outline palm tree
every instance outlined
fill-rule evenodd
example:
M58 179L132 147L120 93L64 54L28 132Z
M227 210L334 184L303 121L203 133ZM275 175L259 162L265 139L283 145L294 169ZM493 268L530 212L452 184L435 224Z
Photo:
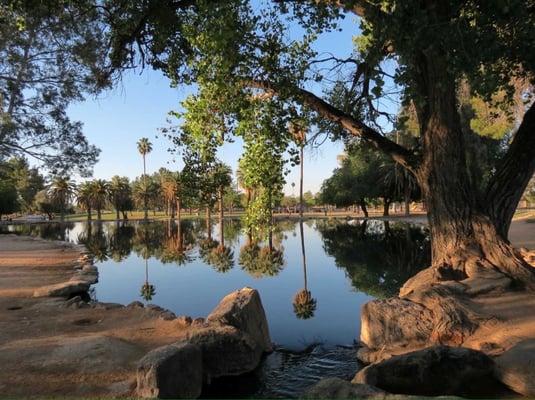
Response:
M295 142L299 145L300 151L300 156L299 154L300 162L300 176L299 199L300 197L299 206L300 208L299 213L301 220L303 217L303 186L304 164L304 147L306 143L306 130L303 122L295 122L290 125L290 132L294 138ZM292 182L292 187L294 185Z
M136 204L142 204L145 208L145 219L147 219L147 210L149 199L151 201L157 197L159 193L159 186L154 180L149 177L144 177L143 179L134 181L133 186L133 197Z
M127 219L126 211L132 208L132 192L129 181L127 177L122 177L115 175L111 180L109 184L109 188L108 192L109 196L109 200L114 207L116 211L116 219L119 220L120 218L119 212L123 212L123 219Z
M91 182L86 181L79 186L77 192L77 202L79 206L83 209L87 211L87 221L91 221L92 219L93 191Z
M69 177L65 176L58 176L54 177L49 187L49 194L54 202L59 205L60 209L61 221L64 221L65 214L66 208L69 202L73 196L75 192L75 184L71 181Z
M97 212L97 220L101 222L101 210L105 207L107 200L109 196L109 186L108 182L102 179L97 179L90 183L93 193L92 200L93 198L93 206Z
M150 153L152 150L152 145L148 139L149 138L142 137L137 143L137 147L139 152L142 156L143 160L143 174L145 181L146 179L146 155ZM144 203L144 217L146 221L148 218L148 213L147 198L145 198Z
M173 217L174 219L175 203L181 203L177 200L179 192L179 174L169 173L162 176L160 188L164 199L167 204L167 209L172 219Z

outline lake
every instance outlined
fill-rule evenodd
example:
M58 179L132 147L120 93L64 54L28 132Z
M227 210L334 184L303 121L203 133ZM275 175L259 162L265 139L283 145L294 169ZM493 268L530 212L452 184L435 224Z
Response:
M269 253L266 243L253 243L244 232L239 220L225 220L223 228L215 222L208 233L205 221L200 219L185 219L179 224L175 221L140 222L60 223L3 226L0 230L84 244L92 255L99 270L99 281L90 292L94 300L127 304L133 301L157 304L180 315L205 318L226 294L248 285L259 291L268 319L271 336L278 350L267 358L258 371L240 382L216 382L205 395L226 394L232 397L296 397L304 388L322 377L335 376L350 379L359 368L355 355L360 329L360 308L368 300L395 295L405 281L430 263L430 244L428 232L423 226L374 220L352 221L329 219L306 220L301 224L295 220L278 220L273 236L273 251Z

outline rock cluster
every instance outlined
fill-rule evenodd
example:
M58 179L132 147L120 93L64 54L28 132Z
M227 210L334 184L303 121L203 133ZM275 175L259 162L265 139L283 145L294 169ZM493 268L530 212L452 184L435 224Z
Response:
M209 382L213 378L224 376L240 375L253 370L258 366L264 353L272 350L266 316L258 292L250 288L244 288L227 295L206 319L195 324L190 319L184 318L184 322L196 328L189 333L185 341L158 348L150 352L139 361L137 373L137 393L140 397L159 398L196 398L201 394L202 384Z
M33 297L68 297L84 293L86 293L91 285L98 282L98 269L92 263L92 259L87 253L82 253L78 260L73 276L67 281L40 287L34 290Z

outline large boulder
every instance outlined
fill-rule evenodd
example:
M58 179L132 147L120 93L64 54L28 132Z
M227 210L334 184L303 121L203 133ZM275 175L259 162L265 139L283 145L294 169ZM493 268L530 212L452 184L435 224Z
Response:
M203 374L206 382L210 382L212 378L224 376L233 376L242 374L253 371L260 363L263 353L262 349L258 346L257 342L249 335L232 326L219 324L214 322L199 329L189 334L187 338L189 342L198 346L202 351Z
M514 391L525 396L535 397L535 339L529 339L518 343L499 357L495 358L496 366L496 374L497 378Z
M304 399L361 399L372 398L376 399L383 398L388 394L382 390L372 386L364 384L354 384L348 381L338 378L327 378L321 380L313 386L309 387L301 397Z
M201 394L202 388L202 360L201 349L197 346L190 343L182 342L171 345L161 347L151 351L142 358L138 364L137 375L137 386L136 391L138 396L146 398L196 398Z
M226 325L232 326L248 334L259 346L263 352L270 352L273 350L269 332L268 325L265 313L258 291L248 287L235 291L224 297L218 305L206 319L206 323L217 322Z
M352 382L375 386L392 393L422 395L428 396L449 395L469 396L476 395L495 395L502 392L503 386L493 377L494 363L487 355L474 350L458 347L436 346L421 350L396 356L376 364L370 365L358 372Z
M361 318L361 331L360 340L368 347L375 350L383 348L386 343L389 346L411 346L424 343L428 341L433 330L433 315L431 311L424 307L416 303L406 300L398 298L392 298L384 300L376 300L368 302L362 307Z

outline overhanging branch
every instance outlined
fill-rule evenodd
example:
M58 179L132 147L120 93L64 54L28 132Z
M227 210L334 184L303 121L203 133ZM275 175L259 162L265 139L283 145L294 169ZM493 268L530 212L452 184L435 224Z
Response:
M291 89L302 99L303 104L311 108L327 119L340 125L353 136L360 137L370 143L377 149L390 156L397 162L404 167L414 172L417 162L417 157L413 152L402 146L397 144L364 123L351 116L322 99L311 92L301 88L295 87ZM275 93L279 92L272 83L264 81L248 81L247 86Z

